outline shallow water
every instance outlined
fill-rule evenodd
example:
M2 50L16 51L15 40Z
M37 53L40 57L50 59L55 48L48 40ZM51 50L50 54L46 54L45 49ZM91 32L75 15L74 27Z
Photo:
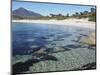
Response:
M71 48L71 44L74 48L73 44L74 45L78 44L79 43L74 41L79 41L81 37L83 37L87 36L93 32L94 32L94 30L83 28L78 27L66 26L60 25L62 26L54 25L41 24L29 23L14 23L16 22L12 23L12 43L13 51L13 55L22 55L27 54L28 51L31 50L32 46L35 46L48 48L48 47L50 48L51 46L51 48L55 46L53 45L58 46L65 46L70 45ZM79 48L81 48L80 46Z
M13 72L16 73L26 73L43 72L55 71L72 70L78 70L91 69L95 69L96 66L95 47L94 45L93 47L86 44L81 43L80 41L90 35L91 35L91 33L95 32L95 30L83 28L70 26L58 25L37 24L33 23L12 23L12 49L13 55L12 59L13 67ZM45 55L41 55L42 53L46 53ZM35 52L39 53L41 54L35 54Z

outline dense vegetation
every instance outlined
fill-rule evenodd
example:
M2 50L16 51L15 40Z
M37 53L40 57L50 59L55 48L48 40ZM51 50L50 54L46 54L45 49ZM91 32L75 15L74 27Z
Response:
M89 18L89 22L90 21L96 22L96 20L95 16L90 16Z
M62 13L56 14L52 14L52 13L48 16L36 16L38 17L34 16L36 17L32 16L26 16L24 15L25 16L21 15L23 16L15 15L11 16L14 18L12 19L34 19L35 20L40 19L47 20L51 19L62 20L69 18L78 18L79 19L84 18L88 18L90 22L91 21L96 22L96 9L95 8L91 8L90 11L78 12L73 13L75 14L69 15L69 13L66 13L66 15L60 14ZM25 9L24 8L24 10L25 10Z

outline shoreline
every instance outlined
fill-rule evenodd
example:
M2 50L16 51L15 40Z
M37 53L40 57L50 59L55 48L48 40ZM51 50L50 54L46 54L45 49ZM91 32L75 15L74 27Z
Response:
M50 20L12 20L12 22L26 23L32 23L45 24L58 25L72 26L84 27L85 28L95 29L95 22L88 21L88 19L78 19L70 18L72 19L59 20L52 19Z

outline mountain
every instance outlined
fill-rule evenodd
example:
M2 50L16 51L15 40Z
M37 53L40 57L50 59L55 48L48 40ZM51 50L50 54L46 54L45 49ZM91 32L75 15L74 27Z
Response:
M15 16L21 16L28 17L26 16L31 17L41 17L42 15L34 12L26 9L24 8L19 8L17 9L12 11L12 14Z

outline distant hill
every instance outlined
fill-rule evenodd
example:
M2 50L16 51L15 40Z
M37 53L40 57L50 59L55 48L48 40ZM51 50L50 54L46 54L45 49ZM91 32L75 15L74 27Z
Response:
M24 8L19 8L17 9L12 11L12 15L13 19L35 19L41 17L42 17L42 15L34 12L26 9Z

